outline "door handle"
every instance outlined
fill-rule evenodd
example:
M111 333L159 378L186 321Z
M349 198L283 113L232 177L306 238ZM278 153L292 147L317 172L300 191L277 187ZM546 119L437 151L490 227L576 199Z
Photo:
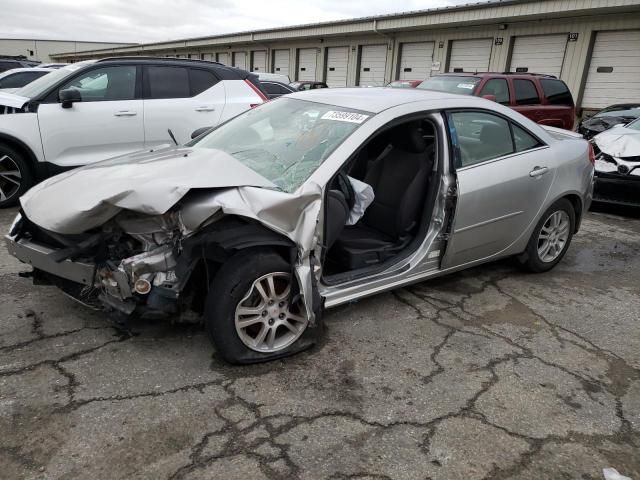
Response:
M137 114L137 112L131 111L119 111L114 113L114 116L122 117L129 116L136 116Z
M529 176L532 177L539 177L543 175L549 171L548 167L542 167L536 166L529 172Z
M195 111L202 112L208 112L215 111L215 107L209 106L201 106L195 108Z

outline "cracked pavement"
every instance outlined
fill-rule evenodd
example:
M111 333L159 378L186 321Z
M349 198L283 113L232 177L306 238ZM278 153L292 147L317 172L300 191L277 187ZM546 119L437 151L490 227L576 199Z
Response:
M219 361L200 327L157 322L134 322L131 335L113 328L104 315L76 304L53 287L35 287L16 273L27 270L0 248L0 476L12 479L164 479L484 479L602 478L602 468L613 467L623 474L640 480L640 219L589 212L564 261L550 274L522 274L507 260L380 295L326 312L327 335L322 344L298 356L262 365L235 368ZM5 232L16 211L0 210L0 231Z

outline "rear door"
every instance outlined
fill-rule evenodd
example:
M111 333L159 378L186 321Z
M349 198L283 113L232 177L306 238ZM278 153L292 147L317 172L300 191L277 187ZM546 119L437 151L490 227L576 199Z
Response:
M544 112L541 105L542 92L539 91L534 81L530 79L514 78L516 79L510 79L513 93L512 100L512 108L533 121L537 123L544 118Z
M172 142L168 132L170 128L179 144L185 143L190 140L191 133L198 128L215 126L218 124L225 106L225 85L209 70L179 66L157 65L146 65L143 74L145 147L151 147Z
M92 68L77 74L50 96L38 109L38 119L43 147L46 161L62 166L74 166L83 165L142 149L144 145L143 102L140 97L138 81L141 68L134 65L113 65ZM57 99L59 91L65 89L75 89L79 91L83 101L73 103L72 108L63 108Z
M442 266L448 268L497 255L518 240L537 218L554 179L556 167L550 148L522 127L492 112L477 110L448 111L447 117L450 140L458 184L458 195L452 232Z

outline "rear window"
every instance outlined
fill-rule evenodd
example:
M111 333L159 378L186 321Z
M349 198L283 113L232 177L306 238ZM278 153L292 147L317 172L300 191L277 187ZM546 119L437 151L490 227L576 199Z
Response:
M540 79L541 86L547 99L548 103L555 105L563 105L574 106L573 98L568 88L565 83L559 80L547 79Z
M516 105L532 105L539 104L540 102L537 91L533 82L529 80L519 79L514 79L513 81L515 97L516 97Z
M437 76L426 80L420 84L417 88L458 94L469 95L473 94L474 90L480 82L481 78L466 76Z

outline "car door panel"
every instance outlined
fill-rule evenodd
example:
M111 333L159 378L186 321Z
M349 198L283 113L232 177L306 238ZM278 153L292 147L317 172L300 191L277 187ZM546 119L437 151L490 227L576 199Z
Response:
M464 167L457 168L457 199L451 236L443 264L443 268L448 268L497 255L518 240L539 215L539 211L551 188L556 172L556 163L550 148L544 145L535 146L527 145L525 150Z
M191 138L191 134L199 128L216 126L219 122L225 105L225 83L220 81L195 96L190 96L188 69L179 67L167 67L153 66L145 68L144 119L145 147L149 148L172 142L167 130L171 130L179 144L187 143ZM181 87L176 83L181 81L186 83ZM149 75L150 69L155 69L151 75Z
M57 102L41 104L38 109L38 119L45 158L49 162L66 167L84 165L141 149L144 145L143 108L143 101L135 98L136 66L111 66L84 72L76 79L61 88L76 88L80 93L83 101L75 102L68 108L64 108Z

